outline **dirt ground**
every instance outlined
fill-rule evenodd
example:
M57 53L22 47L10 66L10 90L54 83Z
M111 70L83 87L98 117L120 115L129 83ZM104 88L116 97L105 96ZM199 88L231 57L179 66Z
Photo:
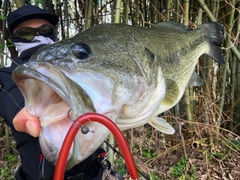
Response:
M199 132L195 130L192 132L187 131L177 132L173 135L166 135L158 133L154 129L147 127L148 128L143 128L125 131L124 134L128 140L136 165L139 171L139 180L149 179L150 180L169 180L173 179L184 180L211 180L240 180L240 137L232 132L222 131L217 135L208 130ZM14 140L10 136L10 145L11 155L6 155L6 136L0 136L0 180L7 180L14 179L13 176L15 171L20 163L19 157L16 152ZM124 161L117 153L115 156L114 169L116 170L127 179L130 179L127 172ZM116 142L115 150L118 150L118 146ZM1 129L5 126L1 125ZM144 174L145 178L140 174Z
M227 131L222 131L217 135L208 131L197 132L196 129L193 133L185 132L181 135L177 132L173 135L165 135L157 133L153 130L152 132L148 130L144 131L136 131L135 129L133 140L133 156L138 167L141 172L149 175L149 179L153 180L157 179L162 180L169 180L173 179L184 180L211 180L240 180L240 137L232 132L224 133ZM138 179L147 179L141 177Z

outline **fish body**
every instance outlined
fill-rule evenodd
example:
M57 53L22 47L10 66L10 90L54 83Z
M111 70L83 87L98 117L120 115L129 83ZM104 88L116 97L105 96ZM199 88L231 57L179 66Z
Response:
M218 23L205 24L194 30L190 30L174 22L164 22L147 29L121 24L103 24L88 29L73 37L42 48L26 63L18 67L13 74L13 78L22 92L25 99L25 105L28 112L38 117L42 126L39 138L43 153L48 160L55 164L64 138L74 119L87 112L98 112L110 118L121 130L137 127L148 123L163 132L171 134L175 131L167 122L155 116L170 109L180 100L191 77L199 57L203 54L207 54L219 63L224 64L223 52L220 47L223 42L223 26ZM90 121L86 124L90 130L86 135L79 131L74 141L68 158L67 169L84 160L95 151L109 134L109 130L99 123Z

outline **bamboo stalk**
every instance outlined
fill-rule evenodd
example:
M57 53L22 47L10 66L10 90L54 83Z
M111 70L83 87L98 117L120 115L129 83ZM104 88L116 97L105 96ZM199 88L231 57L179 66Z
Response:
M15 3L17 7L18 8L24 5L22 1L23 0L14 0Z
M213 1L213 5L214 3L213 8L213 13L215 14L213 14L216 19L218 18L218 14L219 4L219 0L215 1Z
M231 88L231 106L232 108L230 112L230 122L229 129L233 131L234 129L235 131L235 126L233 125L236 125L240 123L240 117L239 119L240 114L238 109L237 106L239 103L239 99L240 99L238 91L239 92L240 92L239 87L239 67L240 67L238 62L237 64L236 58L233 56L231 56L231 61L229 62L233 62L231 64ZM236 29L236 38L239 34L240 26L240 13L239 13L237 18L236 27L239 27L237 28ZM238 4L240 5L239 1Z
M4 44L4 40L6 39L6 32L5 34L6 30L6 21L4 20L2 20L2 25L1 23L2 28L2 32L4 32L0 34L0 44ZM4 67L5 66L4 61L4 57L5 55L1 53L0 67ZM3 16L6 17L7 11L7 3L8 2L4 1L4 5L3 5L4 7ZM4 47L0 47L2 51L4 51Z
M141 2L140 5L140 12L142 12L142 21L144 21L142 22L148 21L147 18L148 17L147 12L146 4L146 0L145 0ZM143 23L144 25L145 27L146 25L147 24Z
M4 135L5 133L6 139L6 146L5 144L6 150L6 155L9 156L11 152L10 149L10 135L9 128L5 123L5 131ZM6 21L2 21L2 36L0 42L1 40L1 44L4 44L4 40L6 39L6 32L5 34L6 30L5 28L6 26ZM7 7L9 2L5 1L4 2L3 6L4 8L3 14L6 18L7 11ZM3 58L2 58L1 62L0 67L5 66ZM0 132L1 135L3 131L4 132L4 130L1 129ZM0 117L0 121L3 121L3 119L4 118ZM6 54L3 54L2 57L6 56ZM5 48L1 49L4 50L4 49Z
M191 108L190 99L190 94L189 87L186 87L184 95L185 97L186 109L188 121L192 122L193 120L193 114L190 112L192 112ZM192 123L188 124L191 126L192 126Z
M188 121L192 122L193 120L193 114L191 113L190 96L189 87L186 87L185 90L185 94L184 92L185 98L186 108ZM183 12L184 16L183 21L184 26L188 27L189 17L189 0L184 0L184 14ZM184 135L182 133L182 126L181 122L178 122L179 128L179 134L181 138L184 155L184 158L187 159L187 156L185 142ZM192 126L192 123L190 123L190 126Z
M177 2L175 5L175 10L176 8L175 13L176 13L175 16L176 16L175 19L176 22L180 23L181 20L179 14L180 10L180 6Z
M183 18L184 21L183 22L184 26L188 27L189 17L189 0L184 0L184 14L183 12L184 16L184 20Z
M237 63L236 66L237 66L236 69L236 87L235 91L236 97L235 95L236 101L236 103L234 109L234 120L236 125L239 125L240 123L240 63ZM239 131L239 126L238 128L238 133ZM236 61L235 57L234 60ZM240 49L240 44L239 47Z
M230 107L234 107L236 102L235 101L235 95L234 91L235 93L236 81L236 61L234 61L232 56L230 56L231 68L231 90L230 97L231 95L230 102ZM231 108L230 115L230 121L231 119L230 123L229 128L231 131L233 128L234 112L234 108Z
M193 109L190 109L194 106L192 105L191 104L190 98L190 94L193 94L194 93L189 91L193 91L193 89L188 87L186 87L184 95L185 95L185 98L186 108L188 121L193 122L193 113L192 115ZM189 0L184 0L184 13L183 24L187 27L188 27L189 17ZM190 126L192 126L192 123L190 123Z
M115 9L114 23L119 23L120 21L120 12L121 4L121 0L116 0ZM112 167L114 164L114 151L111 149L109 149L109 159L108 157L110 164L111 162ZM109 138L109 143L113 148L115 143L114 137L112 133L110 133Z
M129 4L124 0L123 3L123 8L124 6L123 13L123 23L128 24L128 20L129 18L128 14L129 8Z
M202 8L206 13L207 14L209 19L213 22L216 22L216 19L208 7L203 0L197 0Z
M171 17L171 10L172 0L168 0L170 1L167 1L167 5L166 16L166 20L169 21Z
M139 15L140 17L139 13L140 14L138 9L136 7L134 17L135 17L134 20L135 25L137 25L139 21ZM134 2L137 6L139 2L139 0L134 0Z
M120 21L120 12L121 4L121 0L116 0L115 14L114 23L119 23Z
M223 72L223 78L221 90L219 106L219 113L217 121L218 128L220 127L221 121L223 110L223 108L225 100L225 96L226 82L227 76L228 66L230 55L230 54L227 49L226 53L226 60ZM230 6L229 8L231 8L231 13L229 14L228 23L228 27L231 27L228 30L228 34L231 34L232 30L232 28L234 20L234 8ZM228 35L226 41L226 46L227 48L231 46L231 39ZM231 0L232 4L235 4L235 0Z
M65 17L64 15L66 23L66 29L67 27L66 32L67 30L66 35L67 40L69 37L69 26L70 28L69 24L69 20L68 5L68 1L64 1L64 11Z
M131 17L130 15L131 22L133 26L135 25L135 21L133 9L133 5L131 1L127 1L129 2L129 10Z
M235 72L236 72L235 76L236 80L235 89L234 95L235 93L235 103L236 103L234 107L234 114L233 118L235 122L234 125L239 125L240 123L240 63L238 63L240 62L236 63L236 67ZM236 35L240 30L240 14L239 12L237 19L236 27L239 27L236 30ZM233 61L236 62L236 57L233 57ZM239 7L240 6L240 2L238 2L237 7ZM238 49L240 49L240 43L238 43ZM239 126L238 129L239 131Z
M5 128L6 142L6 154L8 157L11 153L10 148L10 137L9 128L5 123Z
M85 25L85 29L87 29L91 27L92 23L92 14L93 16L92 12L93 4L93 0L89 0L87 1L86 2L86 13L85 18L86 16L85 22L86 20Z

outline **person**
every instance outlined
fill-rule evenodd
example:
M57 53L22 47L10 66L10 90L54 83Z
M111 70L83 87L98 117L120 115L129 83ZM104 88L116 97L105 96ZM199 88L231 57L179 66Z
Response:
M41 179L48 180L53 179L55 166L44 160L37 137L33 137L27 127L26 122L22 122L23 128L19 133L19 127L14 127L13 120L15 116L24 106L24 99L20 91L14 81L12 80L11 75L14 69L20 64L27 62L32 55L42 46L53 43L55 38L54 29L60 19L57 15L50 13L38 7L30 5L25 5L12 12L10 12L7 18L8 28L11 35L11 38L19 54L19 56L14 59L10 67L4 67L0 69L0 115L11 129L14 138L16 142L16 148L20 155L21 160L21 164L14 177L18 180L34 180ZM103 169L98 160L98 155L104 152L100 147L99 149L84 161L65 172L64 179L71 180L88 180L101 179Z

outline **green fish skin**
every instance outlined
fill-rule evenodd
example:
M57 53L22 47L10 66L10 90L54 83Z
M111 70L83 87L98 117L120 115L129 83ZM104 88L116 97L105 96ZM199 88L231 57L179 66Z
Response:
M223 26L219 23L209 23L200 26L194 30L190 30L179 24L172 22L162 22L150 28L135 27L122 24L103 24L88 29L73 37L42 48L26 63L15 70L12 77L24 95L26 108L28 112L38 117L42 127L39 137L40 143L43 153L48 160L55 164L65 136L74 119L87 112L97 112L110 118L121 130L137 127L148 123L162 132L170 134L174 133L174 129L163 119L157 116L173 107L181 99L187 84L197 78L191 78L200 55L206 54L220 64L224 64L224 57L221 47L224 37ZM102 125L91 121L87 125L90 131L86 134L78 132L68 157L67 169L84 160L98 148L109 134L109 130Z

